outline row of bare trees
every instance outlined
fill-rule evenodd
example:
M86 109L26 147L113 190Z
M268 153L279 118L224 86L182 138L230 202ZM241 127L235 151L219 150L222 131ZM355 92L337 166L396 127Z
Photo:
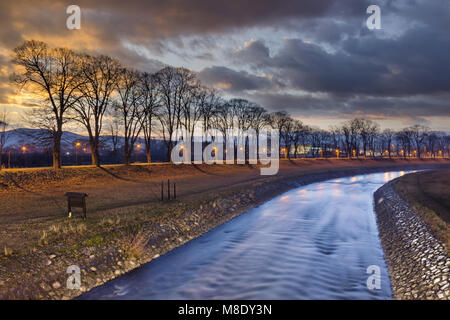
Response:
M447 133L432 131L428 128L420 125L416 125L396 131L390 129L380 130L380 126L372 120L357 118L344 122L341 126L331 127L328 131L310 127L302 124L299 120L292 119L289 115L280 113L281 117L275 122L281 124L280 132L283 139L282 143L285 148L287 157L293 156L298 157L302 151L304 157L328 156L361 157L374 157L378 156L389 157L415 157L419 158L424 155L431 157L448 156L450 152L450 137Z
M318 156L338 149L350 156L353 152L356 156L387 152L389 156L400 149L409 155L414 149L418 158L426 148L429 152L443 151L448 153L448 136L434 132L429 132L425 127L416 126L397 132L390 130L380 131L376 122L364 119L354 119L328 131L312 128L293 118L286 112L282 111L269 114L263 107L244 99L223 100L216 90L203 86L194 72L184 68L166 67L153 74L124 67L119 61L104 55L89 55L62 48L51 48L45 43L32 40L25 42L14 50L13 62L18 66L18 72L11 78L22 88L35 95L42 105L29 113L29 120L32 126L45 129L46 135L41 141L53 149L53 168L61 168L61 139L65 125L69 122L77 122L84 127L88 135L93 165L100 165L100 146L105 124L109 126L113 147L117 148L120 136L123 142L124 162L129 164L138 139L144 139L148 162L151 162L151 139L157 134L165 143L169 160L180 128L194 138L195 127L201 126L203 133L213 129L220 131L224 138L240 139L239 136L227 137L229 130L244 132L251 129L257 134L264 128L272 128L278 130L280 146L288 156Z
M118 144L119 130L122 137L125 163L129 164L137 139L144 137L148 163L151 161L151 142L155 129L167 146L167 156L169 160L179 129L186 130L193 139L195 127L201 125L204 132L214 127L226 135L228 129L238 128L242 131L251 128L258 132L262 127L267 125L269 116L265 109L244 99L223 100L216 90L203 86L192 71L182 68L166 67L154 74L134 70L124 67L116 60L105 55L94 56L78 53L64 48L51 48L45 43L31 40L25 42L14 50L14 62L21 70L13 75L13 80L23 88L36 95L43 106L32 110L28 117L32 126L45 129L46 135L42 140L52 147L54 168L61 168L61 140L64 125L70 121L77 122L83 126L88 134L92 157L92 164L99 165L100 138L104 130L105 119L109 122L114 148Z

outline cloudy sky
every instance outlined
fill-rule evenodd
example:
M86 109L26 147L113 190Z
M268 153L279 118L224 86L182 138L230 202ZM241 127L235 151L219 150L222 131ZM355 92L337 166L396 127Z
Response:
M42 40L53 46L63 46L82 51L105 53L120 59L124 64L148 71L155 71L167 64L186 67L196 71L203 83L221 89L226 97L242 97L257 102L271 111L286 110L306 123L325 128L356 116L363 116L377 121L384 127L400 128L418 123L440 130L450 131L450 0L394 0L390 1L362 0L231 0L223 1L201 0L153 0L39 1L16 0L0 2L0 108L5 107L17 120L30 103L7 79L13 68L10 62L12 49L26 39ZM66 29L66 7L76 3L81 9L81 30ZM368 30L366 8L373 3L381 8L381 30Z

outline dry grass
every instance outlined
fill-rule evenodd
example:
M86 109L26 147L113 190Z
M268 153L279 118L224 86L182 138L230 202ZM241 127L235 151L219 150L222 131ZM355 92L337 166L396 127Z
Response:
M149 241L147 236L143 232L139 232L134 234L130 234L126 236L120 240L121 245L120 246L123 253L126 257L130 259L134 259L138 260L143 257L145 253L145 249Z
M60 241L66 238L71 238L73 239L84 235L87 230L87 224L80 222L73 222L72 220L68 220L63 222L51 224L49 228L45 230L43 230L39 239L38 245L46 245L50 242L58 240Z
M395 181L394 185L396 192L402 196L421 216L426 223L428 224L433 235L447 245L447 249L450 248L450 170L433 170L406 175Z
M5 256L9 256L12 255L13 251L12 249L5 246L4 247L4 254Z

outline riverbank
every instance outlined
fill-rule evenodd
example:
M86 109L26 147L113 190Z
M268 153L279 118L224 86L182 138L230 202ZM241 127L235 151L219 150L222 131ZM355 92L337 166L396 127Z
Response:
M407 192L407 190L396 188L397 184L409 181L411 179L415 179L417 174L411 174L387 183L374 194L380 236L391 279L392 290L396 299L450 299L450 284L449 275L450 261L446 239L447 230L443 231L440 226L442 222L435 221L440 220L438 216L430 213L428 208L422 212L415 211L424 209L423 205L414 209L412 205L398 194ZM421 198L415 198L415 202Z
M9 212L1 210L0 219L2 226L2 246L6 249L0 259L0 299L69 299L152 260L273 197L283 192L301 185L339 177L382 171L448 165L448 161L441 160L423 161L379 161L371 160L351 161L316 161L300 160L296 161L282 161L278 176L260 177L258 166L166 166L134 168L84 168L82 173L70 171L54 174L44 172L30 173L40 178L33 178L24 173L3 178L2 202ZM74 191L88 191L88 220L76 219L68 220L65 216L63 192L69 187ZM160 197L151 193L151 188L167 177L178 183L179 195L177 201L163 202L156 200ZM81 270L81 290L70 290L66 289L67 267L77 265ZM37 179L35 185L28 182ZM20 242L18 246L12 247L15 242Z

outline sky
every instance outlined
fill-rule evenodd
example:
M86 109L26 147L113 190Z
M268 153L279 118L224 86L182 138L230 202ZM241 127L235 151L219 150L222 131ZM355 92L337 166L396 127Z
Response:
M166 65L188 68L197 72L203 84L220 89L226 98L237 97L249 99L272 111L285 110L305 123L326 129L353 117L364 117L376 121L384 128L398 129L416 124L425 125L435 130L450 131L450 0L344 0L248 0L213 1L209 0L150 0L42 1L16 0L0 2L0 107L10 112L11 118L19 124L23 121L21 115L34 104L25 93L9 82L9 76L15 67L11 64L11 50L25 40L34 39L84 52L107 54L134 68L154 72ZM66 26L67 6L77 4L81 10L81 30L69 30ZM366 11L369 5L378 5L381 10L381 29L369 30L365 22L370 15Z

